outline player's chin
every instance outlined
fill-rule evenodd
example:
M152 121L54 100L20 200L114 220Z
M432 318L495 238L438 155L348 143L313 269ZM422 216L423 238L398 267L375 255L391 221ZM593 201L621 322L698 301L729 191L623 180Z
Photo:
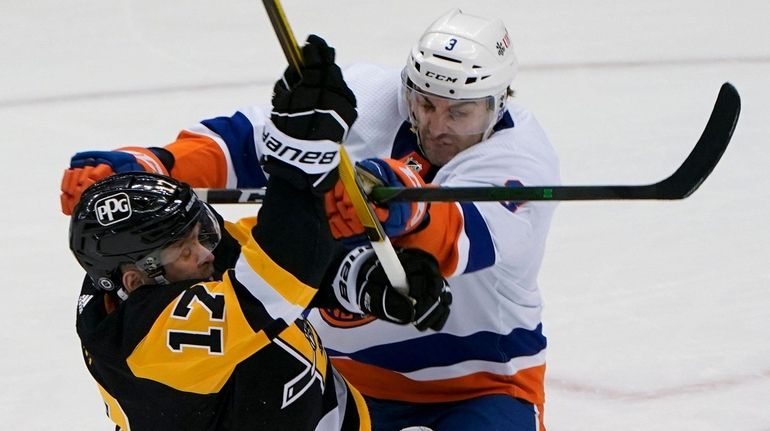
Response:
M213 264L202 269L199 278L209 281L213 280L214 270Z
M436 166L442 166L446 164L457 153L453 146L447 145L427 145L424 147L426 156L431 163Z

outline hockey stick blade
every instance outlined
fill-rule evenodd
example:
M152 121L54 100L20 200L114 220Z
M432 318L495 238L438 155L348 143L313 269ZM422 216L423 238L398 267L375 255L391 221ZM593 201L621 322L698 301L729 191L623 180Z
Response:
M708 122L700 138L687 158L671 176L657 183L646 185L549 186L501 187L477 187L415 188L377 187L372 190L370 197L374 202L383 203L391 200L396 201L522 201L546 200L555 201L580 200L618 200L683 199L693 193L709 175L717 164L729 143L738 120L740 111L740 97L736 89L729 83L723 83Z

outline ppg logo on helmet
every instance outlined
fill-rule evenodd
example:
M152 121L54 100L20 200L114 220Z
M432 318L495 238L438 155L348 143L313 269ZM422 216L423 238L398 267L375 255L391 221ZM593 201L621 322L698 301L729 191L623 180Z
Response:
M127 219L131 217L132 211L128 195L124 193L119 193L101 199L97 201L94 207L97 221L103 226L111 225Z

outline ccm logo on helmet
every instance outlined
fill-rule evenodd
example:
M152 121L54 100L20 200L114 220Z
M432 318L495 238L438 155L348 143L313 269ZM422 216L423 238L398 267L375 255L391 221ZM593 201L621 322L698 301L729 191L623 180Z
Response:
M132 211L128 195L124 193L119 193L101 199L97 201L94 207L97 221L103 226L107 226L127 219L131 217Z
M458 78L455 78L429 71L426 71L425 75L438 81L449 82L453 82L451 83L457 82Z

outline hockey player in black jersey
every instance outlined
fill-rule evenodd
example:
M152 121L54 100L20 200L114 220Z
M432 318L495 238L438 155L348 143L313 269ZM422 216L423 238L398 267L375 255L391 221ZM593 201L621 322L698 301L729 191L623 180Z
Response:
M306 51L306 76L316 76L276 91L273 102L276 114L272 131L282 143L307 154L321 152L325 155L282 158L282 152L265 161L265 170L270 173L267 195L258 216L231 223L223 222L207 205L199 201L188 185L157 174L130 172L111 176L87 188L71 215L70 248L87 274L78 303L76 327L82 344L85 362L101 393L109 417L119 430L369 430L371 425L362 397L334 370L313 327L303 319L309 307L335 305L327 268L337 268L338 244L333 240L323 211L322 192L334 183L336 144L355 119L355 100L341 79L332 58ZM404 324L414 323L414 304L398 295L372 264L359 289L368 300L360 308L379 317ZM435 259L423 253L402 253L413 296L427 302L446 292ZM448 309L436 306L439 320L445 320Z
M199 201L187 185L157 174L127 173L113 176L90 187L72 217L71 246L77 258L88 273L78 303L77 326L87 367L96 381L110 418L120 430L260 430L369 429L368 415L359 394L334 372L312 327L301 316L318 289L309 275L305 281L284 270L252 234L255 218L220 226L211 209ZM225 267L236 267L223 273L221 281L210 281Z

